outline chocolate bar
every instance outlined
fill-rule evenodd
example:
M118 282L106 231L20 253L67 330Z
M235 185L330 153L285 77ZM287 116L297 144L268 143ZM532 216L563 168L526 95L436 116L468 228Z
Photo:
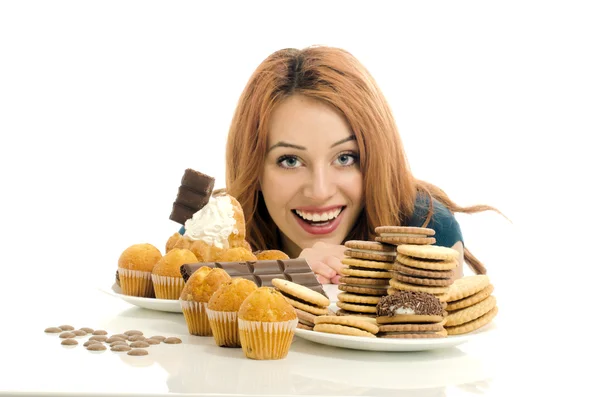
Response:
M215 178L189 168L187 168L182 177L180 186L175 200L173 204L172 211L169 219L181 224L185 224L185 221L191 218L195 212L197 212L207 204L214 188Z
M239 277L247 279L254 282L258 287L265 286L272 287L271 279L276 278L281 278L304 286L327 296L322 286L318 281L314 273L309 266L306 260L302 258L297 259L279 260L271 260L232 262L219 262L197 263L185 264L180 267L180 271L182 276L186 282L192 274L202 266L206 266L212 268L221 268L227 272L232 278Z

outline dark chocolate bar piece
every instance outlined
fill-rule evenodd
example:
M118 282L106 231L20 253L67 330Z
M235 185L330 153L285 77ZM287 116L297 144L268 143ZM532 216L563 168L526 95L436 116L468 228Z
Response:
M215 178L189 168L184 171L175 201L169 219L184 225L186 220L190 219L194 213L200 210L208 203L214 188Z
M183 277L186 282L193 273L203 266L214 268L221 268L227 272L231 277L241 277L252 281L260 287L265 286L272 287L271 279L276 278L282 278L304 286L327 296L321 285L305 259L299 257L298 259L278 260L270 260L239 262L223 262L195 263L185 264L180 267L180 271Z

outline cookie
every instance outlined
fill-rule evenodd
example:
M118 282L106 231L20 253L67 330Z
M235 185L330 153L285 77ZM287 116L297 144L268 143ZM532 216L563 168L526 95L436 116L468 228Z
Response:
M392 272L392 278L402 282L416 285L431 286L438 287L436 286L444 287L448 287L453 283L453 279L438 279L422 277L417 277L407 276L401 273L396 272Z
M348 326L356 328L375 334L379 331L379 327L374 319L356 317L348 316L320 316L315 319L315 325L322 324L334 324Z
M374 305L359 304L343 302L344 301L337 301L335 305L342 309L353 312L364 313L375 313L376 311L376 306Z
M411 284L400 281L391 278L390 282L390 286L396 290L413 291L423 292L433 294L443 294L448 292L449 287L442 287L426 286Z
M374 286L360 286L345 284L339 284L338 287L339 290L351 293L366 295L379 296L383 296L387 295L387 287L385 286L378 287Z
M423 270L440 271L451 271L458 266L458 260L439 260L420 258L414 258L398 253L396 258L396 262L404 265Z
M378 334L378 337L383 338L396 338L403 339L436 338L442 338L448 336L447 330L443 329L436 332L417 332L413 333L407 332L390 332L382 333Z
M335 312L335 315L340 316L352 316L364 318L368 318L375 319L376 316L375 313L364 313L354 312L342 309L340 309Z
M410 324L417 323L441 323L445 318L441 315L428 315L406 314L400 314L393 316L377 316L376 320L378 324L385 324L406 323Z
M332 324L318 324L314 326L313 331L344 335L366 337L375 338L376 336L372 333L356 328L342 325Z
M344 253L344 255L353 258L386 262L394 262L397 254L395 245L383 244L378 242L370 241L351 240L344 243L347 249Z
M305 324L310 325L314 325L314 321L317 316L311 313L295 308L295 309L299 322L303 322Z
M361 270L344 266L340 271L342 275L350 276L367 278L371 278L390 279L392 274L388 271L384 270L371 269L373 270Z
M447 304L447 311L453 311L465 308L473 305L482 301L492 294L494 288L492 284L490 284L482 290L474 294L458 300L453 301Z
M294 308L316 315L322 315L327 314L330 301L327 297L302 285L278 278L273 278L271 281L272 285L279 291Z
M363 287L378 286L386 286L386 288L389 284L388 279L374 278L355 277L349 276L343 276L339 279L340 283Z
M296 329L297 328L305 330L313 330L313 326L306 325L302 323L298 322Z
M448 292L449 294L449 302L456 301L475 294L481 291L489 285L490 285L490 281L489 276L485 275L475 275L473 276L468 276L458 279L453 283Z
M493 308L482 316L476 319L466 323L456 326L451 326L445 327L449 335L458 335L468 333L476 330L490 323L497 314L499 309L495 305Z
M413 227L389 226L381 226L374 229L378 236L374 239L378 242L397 245L404 244L426 245L435 244L436 240L433 236L435 234L435 230L427 228Z
M379 327L379 332L412 332L410 333L419 332L436 332L444 330L444 321L437 323L433 323L411 324L401 323L381 325Z
M379 302L381 298L376 296L367 296L343 292L337 295L339 301L350 303L355 303L364 304L375 305Z
M451 248L433 245L412 245L406 244L397 246L397 253L414 258L446 261L457 260L459 256L459 252Z
M448 327L460 325L474 320L482 316L491 310L496 306L496 298L492 295L480 302L468 307L452 312L447 316L446 320L446 324Z
M420 269L413 267L407 266L399 262L395 262L392 267L392 270L403 274L408 276L415 277L424 277L436 279L448 279L454 277L454 270L428 270Z

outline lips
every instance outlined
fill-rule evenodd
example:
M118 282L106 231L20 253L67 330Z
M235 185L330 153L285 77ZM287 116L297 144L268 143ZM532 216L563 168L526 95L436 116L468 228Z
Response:
M315 235L320 235L332 233L339 225L344 215L345 206L331 206L329 207L316 208L314 207L303 207L292 210L294 217L302 229L306 231L307 233Z

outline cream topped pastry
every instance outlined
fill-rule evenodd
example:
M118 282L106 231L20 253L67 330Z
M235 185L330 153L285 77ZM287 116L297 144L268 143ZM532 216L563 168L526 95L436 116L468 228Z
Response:
M381 317L388 316L390 317L398 315L424 315L443 316L443 308L439 299L432 294L421 292L407 291L401 290L392 295L384 296L376 306L376 314Z
M232 234L239 234L236 224L235 213L233 203L228 195L211 196L207 204L193 215L191 219L188 219L185 223L185 236L192 240L201 240L210 245L220 248L229 248L229 236Z

